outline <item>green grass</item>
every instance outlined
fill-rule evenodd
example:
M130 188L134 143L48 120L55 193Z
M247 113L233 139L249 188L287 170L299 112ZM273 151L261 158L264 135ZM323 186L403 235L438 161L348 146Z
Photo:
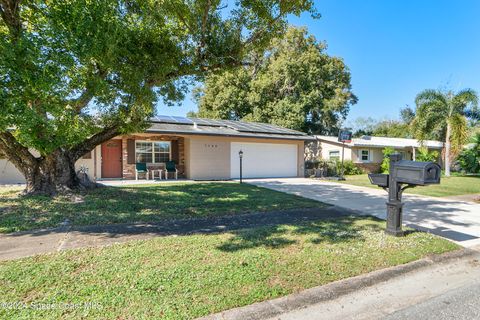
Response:
M441 177L441 183L438 185L433 185L421 187L421 186L412 189L408 189L404 192L406 193L416 194L437 197L441 197L469 194L480 194L480 176L452 176L450 177ZM346 181L339 181L339 182L353 185L377 188L379 188L371 184L366 174L361 175L346 176Z
M457 245L427 233L413 232L402 238L386 236L383 230L386 222L364 217L343 217L338 219L269 227L262 227L221 234L166 237L114 245L107 247L76 250L0 263L0 302L7 306L16 303L23 308L16 309L0 308L0 318L5 319L152 319L188 319L289 294L308 288L383 268L406 263L430 255L458 249ZM78 305L74 308L57 308L67 303ZM93 304L96 308L77 307L85 303ZM34 310L46 305L54 307L47 310Z
M173 183L175 184L140 185L125 187L109 187L92 190L79 196L71 197L64 196L53 198L39 196L29 197L20 197L20 188L0 188L0 233L43 228L57 226L67 219L74 225L85 225L119 223L148 222L157 222L175 218L189 218L258 212L299 208L321 207L325 204L304 198L246 184L230 183Z

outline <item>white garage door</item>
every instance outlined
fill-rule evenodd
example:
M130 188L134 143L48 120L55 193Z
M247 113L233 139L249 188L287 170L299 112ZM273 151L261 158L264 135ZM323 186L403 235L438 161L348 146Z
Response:
M247 143L231 142L231 177L235 179L239 178L240 174L239 165L239 151L243 150L243 178L261 178L284 177L297 177L297 144L280 144L258 143Z

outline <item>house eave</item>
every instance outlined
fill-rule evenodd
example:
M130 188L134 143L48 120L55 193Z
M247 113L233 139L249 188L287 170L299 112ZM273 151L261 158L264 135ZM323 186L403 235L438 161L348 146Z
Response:
M236 134L221 133L203 132L198 132L175 130L162 130L148 129L144 132L148 133L161 134L170 134L187 135L210 136L236 137L241 138L250 138L254 139L257 138L261 139L284 140L289 140L310 141L316 141L315 137L306 135L305 136L285 135L277 135L255 134L240 134L242 133Z

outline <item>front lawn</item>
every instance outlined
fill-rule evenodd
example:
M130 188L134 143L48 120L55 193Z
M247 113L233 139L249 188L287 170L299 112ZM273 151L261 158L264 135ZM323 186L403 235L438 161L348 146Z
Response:
M417 187L412 189L408 189L404 192L406 193L416 194L437 197L441 197L469 194L480 194L480 176L456 176L446 177L442 176L440 185L433 185L422 187ZM346 181L339 181L339 182L353 185L377 188L379 188L371 184L366 174L361 175L346 176Z
M85 225L119 223L146 222L158 222L166 219L181 218L189 218L279 210L303 208L321 207L326 205L319 202L288 194L246 184L230 183L182 183L147 185L139 185L124 187L107 187L93 190L77 196L49 198L40 196L30 197L20 197L20 188L0 188L0 233L34 229L57 226L67 219L74 225Z
M272 227L260 227L221 234L160 237L143 241L136 241L99 248L75 250L0 263L0 295L4 307L0 309L0 318L5 319L79 319L189 319L285 295L319 285L419 259L428 255L446 252L457 249L457 245L430 234L419 232L412 232L402 238L387 236L384 232L385 222L373 218L361 217L342 217L342 218L289 225L279 225Z

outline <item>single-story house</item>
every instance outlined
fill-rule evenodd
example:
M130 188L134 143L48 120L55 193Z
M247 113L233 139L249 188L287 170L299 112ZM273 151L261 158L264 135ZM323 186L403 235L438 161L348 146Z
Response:
M396 138L368 136L363 136L359 138L353 138L351 142L344 144L344 160L350 160L363 169L368 172L374 172L378 171L383 160L383 149L386 147L392 147L403 156L402 158L408 160L416 160L417 149L423 146L432 151L435 150L441 153L444 143L439 141L427 140L421 142L415 139ZM326 160L333 159L341 159L342 153L342 143L338 141L338 137L328 136L315 136L320 149L321 158Z
M76 163L76 169L87 168L90 180L113 179L135 179L136 163L146 163L148 167L155 168L164 166L167 161L174 161L178 170L178 177L197 180L223 180L240 178L240 166L239 151L243 151L243 178L280 177L304 177L304 143L315 138L304 133L268 124L225 120L218 120L165 116L151 118L151 126L144 132L120 136L100 144ZM24 181L22 174L6 159L0 159L0 184L20 183Z

